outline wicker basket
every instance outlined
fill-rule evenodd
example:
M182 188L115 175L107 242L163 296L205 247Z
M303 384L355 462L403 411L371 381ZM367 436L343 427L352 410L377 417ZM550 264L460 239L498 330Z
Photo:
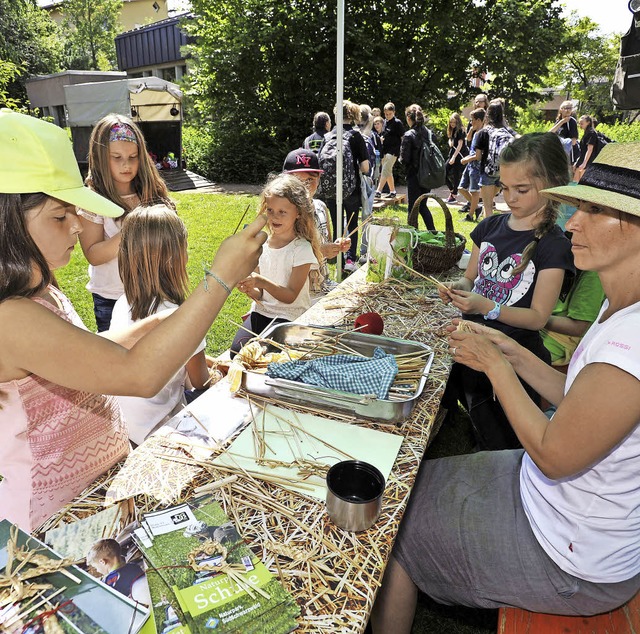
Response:
M420 273L438 273L443 272L451 268L459 261L463 254L466 242L466 238L462 235L454 232L453 223L450 211L444 201L435 194L422 194L415 202L409 216L408 224L417 229L420 204L424 199L433 198L441 206L445 219L445 247L435 245L418 243L413 253L413 268ZM460 239L460 243L456 244L456 236Z

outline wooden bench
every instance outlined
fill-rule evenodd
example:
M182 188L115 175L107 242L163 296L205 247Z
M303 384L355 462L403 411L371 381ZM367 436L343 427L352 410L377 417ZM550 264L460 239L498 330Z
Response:
M530 612L522 609L514 608L501 608L499 612L497 634L640 634L640 592L627 603L619 608L610 612L594 616L585 617L575 616L562 616Z
M387 206L395 206L399 204L404 204L406 201L406 195L402 194L398 194L393 198L378 198L374 199L373 209L381 209Z

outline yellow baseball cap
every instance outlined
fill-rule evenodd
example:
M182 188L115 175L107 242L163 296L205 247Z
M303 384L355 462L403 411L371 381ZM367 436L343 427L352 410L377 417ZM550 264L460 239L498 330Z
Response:
M124 213L122 208L84 186L80 172L66 131L59 127L31 116L22 114L6 109L0 109L0 146L2 150L3 166L0 172L0 193L23 194L41 192L62 201L102 216L119 217Z

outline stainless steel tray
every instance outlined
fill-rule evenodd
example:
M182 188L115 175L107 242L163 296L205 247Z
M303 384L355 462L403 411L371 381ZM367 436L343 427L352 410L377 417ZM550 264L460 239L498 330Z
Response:
M404 399L392 400L379 399L374 395L359 395L310 385L290 380L269 377L261 373L250 371L245 372L244 383L247 392L261 396L280 399L292 403L317 406L346 413L354 414L359 417L387 422L401 422L407 419L424 388L433 359L433 352L428 345L417 342L317 326L310 326L293 323L284 323L270 327L259 338L263 340L271 340L294 349L304 342L330 340L342 333L341 341L360 353L371 357L375 348L380 347L386 352L395 355L427 350L429 351L418 387L414 394ZM266 344L268 351L278 351L276 347L271 344Z

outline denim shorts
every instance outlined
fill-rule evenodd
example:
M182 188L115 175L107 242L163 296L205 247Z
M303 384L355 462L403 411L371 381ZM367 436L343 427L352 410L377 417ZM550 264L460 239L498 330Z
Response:
M113 309L117 300L102 297L92 292L94 308L94 312L97 328L97 332L101 332L109 330Z
M489 186L496 185L499 180L499 176L491 176L487 174L484 170L480 170L479 183L481 187L485 186Z
M459 185L459 189L463 189L472 193L479 191L479 169L472 163L465 166Z

